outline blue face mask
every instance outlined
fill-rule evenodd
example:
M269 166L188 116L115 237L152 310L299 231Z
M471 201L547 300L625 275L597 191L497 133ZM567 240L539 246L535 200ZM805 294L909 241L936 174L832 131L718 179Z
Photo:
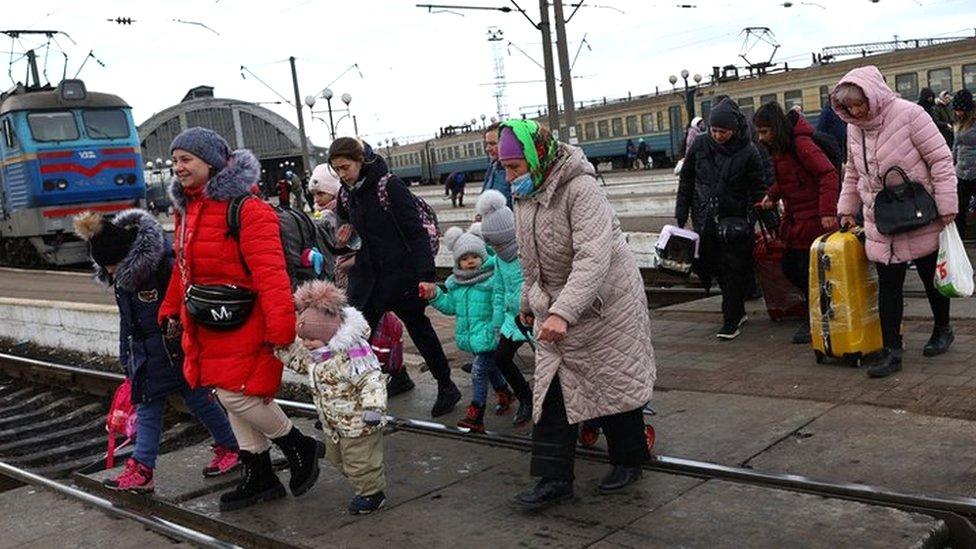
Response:
M534 189L534 183L532 179L531 174L527 172L513 180L511 184L513 194L524 197L530 195Z

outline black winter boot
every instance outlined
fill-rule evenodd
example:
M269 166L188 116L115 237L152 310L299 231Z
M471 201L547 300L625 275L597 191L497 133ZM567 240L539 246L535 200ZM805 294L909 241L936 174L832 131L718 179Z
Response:
M308 491L315 483L319 474L319 460L325 456L325 447L323 443L314 438L303 434L294 426L287 435L272 440L283 452L288 462L291 473L289 486L293 496L297 497Z
M387 384L387 397L390 398L409 391L415 389L415 384L410 377L405 367L402 367L400 371L391 375Z
M461 393L455 384L451 380L444 383L439 383L437 397L431 411L431 417L437 417L452 411L461 398Z
M532 394L530 393L517 398L519 404L513 419L513 425L520 426L530 422L532 418L533 409Z
M811 344L811 328L808 320L804 320L798 327L791 340L793 344Z
M641 467L631 467L614 465L609 473L602 478L597 488L602 492L605 493L618 491L640 479L642 475L642 471Z
M263 501L269 501L286 497L285 489L278 479L273 470L269 450L259 454L240 450L239 457L243 465L241 477L237 486L231 491L223 493L220 497L219 510L224 511L230 511L247 507Z
M954 341L954 333L950 324L945 326L935 326L932 334L929 340L923 348L923 355L927 357L933 357L945 353Z
M902 366L903 349L893 349L885 348L880 360L876 363L868 367L867 373L869 377L876 378L886 377L901 370Z
M513 501L515 505L525 509L536 510L569 500L574 497L573 482L568 479L562 479L542 478L534 488L522 492L515 496Z

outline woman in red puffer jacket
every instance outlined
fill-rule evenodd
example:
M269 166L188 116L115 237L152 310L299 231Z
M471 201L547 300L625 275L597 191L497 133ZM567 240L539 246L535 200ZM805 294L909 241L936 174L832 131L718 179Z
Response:
M237 488L221 496L221 510L232 510L286 495L272 468L269 451L271 441L280 447L290 463L292 495L298 496L310 489L318 475L318 459L325 453L322 443L299 432L273 399L281 380L283 366L273 355L274 348L292 344L296 334L294 305L279 234L278 218L272 208L257 198L243 201L239 239L228 234L227 211L230 200L250 193L260 173L260 164L253 154L245 150L231 151L226 141L214 131L197 127L182 132L171 144L176 179L169 190L176 210L174 245L177 261L158 319L170 335L183 328L182 345L185 352L184 374L191 387L213 387L226 410L241 450L240 457L246 469ZM219 330L197 323L182 302L187 289L193 285L230 284L250 289L256 296L252 312L243 324L231 330Z
M772 209L780 199L784 204L784 212L779 234L787 248L782 261L784 275L808 297L809 289L809 247L819 235L838 229L837 206L839 191L839 172L813 139L814 129L800 113L791 113L788 117L777 102L764 104L755 114L753 119L760 142L772 153L775 172L775 182L769 189L762 203L764 208ZM810 326L808 318L801 323L793 338L793 343L805 344L810 342Z

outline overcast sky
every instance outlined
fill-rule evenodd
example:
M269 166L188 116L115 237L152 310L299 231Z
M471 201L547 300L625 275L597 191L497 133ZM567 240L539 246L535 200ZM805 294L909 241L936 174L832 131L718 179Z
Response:
M257 102L294 100L287 57L296 56L302 97L317 93L356 62L362 75L354 69L332 84L334 109L344 108L338 97L350 92L361 135L372 141L433 135L441 127L495 114L493 50L485 35L489 26L499 26L505 34L503 51L509 112L516 115L521 107L546 103L541 69L517 48L542 63L540 35L521 14L470 10L431 14L411 0L141 0L37 0L3 4L3 28L55 29L67 32L76 43L60 37L58 42L68 55L68 77L73 75L91 49L105 68L90 60L80 74L91 90L117 93L131 104L137 123L180 100L189 88L203 84L214 86L217 96ZM575 56L585 33L586 41L573 70L576 101L644 93L669 86L667 77L683 69L707 75L712 65L740 64L743 26L769 26L780 45L775 60L805 67L811 54L825 46L885 40L973 34L976 0L822 0L783 7L783 0L728 1L724 0L597 0L581 9L568 26L570 58ZM312 142L322 146L329 144L328 124L306 117ZM46 69L52 82L59 81L64 59L52 46ZM507 0L450 0L446 3L474 6L507 6ZM0 44L4 59L24 49L3 37ZM267 106L295 123L295 108L284 104ZM539 19L538 1L518 0L534 21ZM337 134L352 134L352 123L347 119L338 124ZM749 57L768 57L770 48L760 44ZM24 61L14 64L13 79L24 79ZM128 16L136 21L127 27L105 20ZM250 74L241 78L241 64L275 90L271 91ZM43 45L43 39L22 40L23 46ZM4 70L4 90L12 83ZM695 8L678 9L677 4L692 4ZM324 99L314 109L325 110Z

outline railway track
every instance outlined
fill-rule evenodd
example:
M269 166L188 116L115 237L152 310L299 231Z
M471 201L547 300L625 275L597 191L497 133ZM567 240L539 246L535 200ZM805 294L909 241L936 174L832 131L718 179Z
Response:
M648 471L706 479L716 479L858 502L925 514L943 520L948 527L947 547L976 547L976 499L900 492L876 486L756 470L664 455L656 455L643 467ZM86 489L96 491L109 506L180 529L248 546L293 547L279 539L202 515L175 504L125 493L107 493L87 479ZM0 375L7 376L0 387L12 386L11 380L42 386L67 388L102 399L110 394L122 379L120 375L0 354ZM449 439L458 443L510 449L525 452L531 452L531 441L525 436L493 432L475 436L461 429L426 420L390 417L390 424L393 429L419 436ZM36 483L41 477L10 464L0 463L0 474L25 482ZM281 406L293 416L315 417L315 409L311 403L279 400ZM579 459L600 462L608 462L607 454L601 450L581 448L577 451ZM0 403L27 396L28 391L0 389ZM6 437L0 436L0 443L6 443Z

